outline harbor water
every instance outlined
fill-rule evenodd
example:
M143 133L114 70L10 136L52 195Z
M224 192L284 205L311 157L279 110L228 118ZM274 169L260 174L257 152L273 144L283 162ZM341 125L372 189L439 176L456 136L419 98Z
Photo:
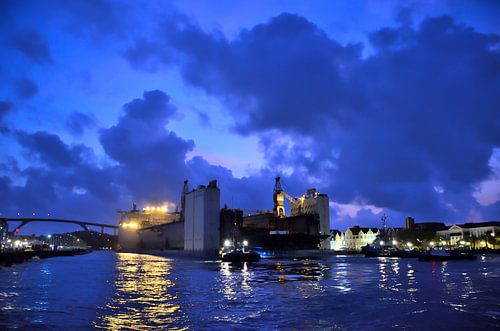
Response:
M226 330L230 329L365 330L401 329L406 330L491 330L500 328L500 255L482 255L475 261L421 262L415 259L381 258L366 258L359 256L331 256L316 260L300 259L263 260L259 263L235 265L220 262L103 251L80 256L31 261L0 270L0 329L31 330L86 330L95 328L105 330Z

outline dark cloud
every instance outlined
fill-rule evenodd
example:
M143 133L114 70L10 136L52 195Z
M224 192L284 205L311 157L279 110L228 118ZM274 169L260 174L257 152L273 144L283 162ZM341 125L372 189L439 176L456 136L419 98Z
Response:
M159 55L157 51L157 44L149 41L141 37L134 41L134 44L124 51L123 55L129 62L133 67L147 71L154 72L159 68L159 64L164 63L168 63L172 61L170 54L166 53ZM162 57L162 61L158 61L158 56Z
M12 103L8 101L0 101L0 121L13 107L13 103Z
M10 41L11 41L12 46L20 52L26 57L36 63L41 64L50 64L53 62L49 46L47 42L44 37L37 32L33 30L28 30L26 31L20 32L13 34Z
M38 87L35 82L29 79L20 79L15 82L15 86L16 92L18 97L22 99L28 99L34 96L38 93Z
M186 154L194 148L194 142L179 137L165 127L176 111L168 95L160 91L149 91L143 93L143 98L134 100L123 106L123 113L116 125L101 131L100 139L107 156L113 159L111 163L101 163L89 147L80 144L68 145L57 135L42 131L31 133L17 130L14 137L23 149L30 165L21 169L16 162L8 164L6 159L0 165L0 193L5 198L1 212L6 215L14 215L19 212L24 215L34 212L39 214L50 213L55 217L84 218L110 223L116 223L115 209L119 207L127 208L132 201L140 203L159 203L167 200L178 204L183 180L188 178L192 188L199 184L207 184L210 179L218 179L222 190L222 202L249 209L272 207L273 174L263 172L257 177L237 179L229 169L211 164L199 156L186 161ZM23 179L21 184L14 182L11 178ZM262 195L263 187L267 187L267 195Z
M29 150L31 155L34 155L39 158L44 163L50 166L56 167L59 166L68 166L81 161L80 154L83 146L76 146L71 148L64 143L57 135L41 131L34 133L27 133L19 130L16 135L18 141L25 149Z
M184 162L186 153L192 150L194 146L193 141L180 138L173 132L166 130L165 126L176 112L175 106L171 105L169 96L160 91L144 92L143 98L134 100L123 107L124 113L116 125L101 132L100 139L106 153L114 160L119 163L119 177L134 196L149 200L156 200L164 198L176 201L179 189L186 175L186 171Z
M77 136L81 136L87 128L92 127L96 125L96 119L94 115L90 113L74 112L67 118L66 123L66 127L73 135Z
M497 113L500 102L500 58L498 50L499 35L481 33L446 16L424 19L416 28L411 26L411 12L405 8L398 17L399 26L379 29L369 35L375 52L366 58L361 57L361 45L341 45L312 23L297 15L283 14L250 29L229 40L219 33L208 33L185 18L163 23L155 48L148 44L148 63L152 61L152 52L156 52L156 60L162 62L166 54L175 54L185 80L226 102L240 133L259 134L271 166L292 168L331 192L337 201L345 203L360 199L366 203L403 212L434 217L464 218L478 204L471 195L473 186L490 175L488 161L495 147L500 145L500 118ZM437 186L443 188L443 192L436 191Z

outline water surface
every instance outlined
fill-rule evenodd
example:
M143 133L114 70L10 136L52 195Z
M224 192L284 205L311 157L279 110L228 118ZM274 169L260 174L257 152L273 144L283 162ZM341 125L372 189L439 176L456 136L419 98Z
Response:
M235 265L227 263L124 253L95 252L89 255L33 261L0 270L0 329L39 330L85 330L95 328L106 330L211 329L321 329L344 330L375 329L475 329L494 329L500 327L500 256L488 255L479 257L478 261L419 262L414 259L381 258L369 259L358 256L333 256L319 260L265 260L258 263Z

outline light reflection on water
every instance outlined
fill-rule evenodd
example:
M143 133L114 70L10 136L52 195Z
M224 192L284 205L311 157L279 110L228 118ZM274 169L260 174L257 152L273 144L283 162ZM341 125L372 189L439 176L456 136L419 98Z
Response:
M170 276L171 270L171 264L169 259L155 256L124 253L119 253L116 266L117 272L117 278L114 284L115 293L98 317L98 321L95 325L96 327L114 330L126 329L143 330L169 326L173 329L187 329L182 326L184 317L176 296L171 294L169 290L174 284Z
M333 256L322 259L287 259L238 264L133 254L96 252L88 255L71 258L31 262L0 271L3 280L0 284L0 330L7 328L25 330L37 329L64 330L87 329L90 325L104 330L127 330L190 329L199 330L256 329L339 329L343 330L400 328L405 329L494 329L500 327L500 256L487 256L476 261L419 262L415 259L381 258L366 258L358 256Z

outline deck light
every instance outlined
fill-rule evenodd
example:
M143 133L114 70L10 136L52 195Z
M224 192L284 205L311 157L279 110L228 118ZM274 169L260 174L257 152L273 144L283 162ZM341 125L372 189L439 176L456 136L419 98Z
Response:
M243 246L248 246L248 241L246 240L243 241Z
M407 245L410 249L413 245L411 242L408 242Z
M229 247L231 244L230 240L226 240L225 239L224 244L225 247Z
M381 240L380 243L380 245L384 245L384 241Z
M399 243L395 240L392 240L392 243L394 246L398 244Z

